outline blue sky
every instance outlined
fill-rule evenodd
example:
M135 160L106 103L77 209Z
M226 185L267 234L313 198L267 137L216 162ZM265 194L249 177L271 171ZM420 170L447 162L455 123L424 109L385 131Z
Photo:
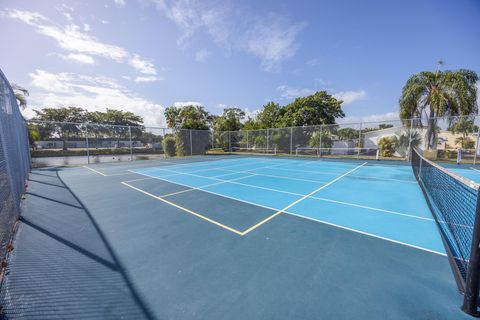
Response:
M45 106L76 105L92 110L101 110L107 107L119 107L142 115L148 125L164 126L163 110L166 106L200 102L211 113L221 113L223 108L237 106L252 114L268 101L286 104L298 96L306 95L318 90L326 90L344 100L345 121L398 119L398 100L403 85L410 75L423 70L433 70L439 58L445 61L445 69L467 68L480 72L480 1L474 0L330 1L208 1L125 0L67 1L26 1L2 0L0 8L0 67L11 81L30 89L30 107L24 112L27 117L33 114L31 109Z

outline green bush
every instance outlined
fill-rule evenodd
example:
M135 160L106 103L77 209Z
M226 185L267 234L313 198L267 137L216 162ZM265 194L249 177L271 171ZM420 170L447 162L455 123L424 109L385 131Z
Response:
M184 140L184 136L186 133L182 131L179 131L175 136L175 141L176 155L180 157L182 157L186 155L185 150Z
M383 137L379 140L378 145L378 147L380 152L380 156L385 157L392 157L395 152L396 139L395 139L391 137Z
M169 137L165 137L162 142L162 144L165 154L172 157L175 156L176 152L176 139L170 136Z
M455 140L456 144L458 144L460 145L462 149L474 149L475 147L475 143L471 138L467 137L460 137Z

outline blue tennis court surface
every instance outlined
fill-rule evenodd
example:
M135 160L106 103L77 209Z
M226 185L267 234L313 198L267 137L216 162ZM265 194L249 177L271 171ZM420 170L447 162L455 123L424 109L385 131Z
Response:
M4 313L8 319L367 319L470 319L460 309L463 297L458 291L438 229L409 164L371 161L340 161L309 158L238 156L224 155L96 164L86 166L35 169L31 173L16 240L0 295Z
M449 168L448 169L461 176L469 179L475 182L480 183L480 169L477 165L476 167L472 165L463 165L457 166L451 165L447 167Z
M434 220L413 176L410 167L398 165L373 165L366 162L344 162L280 159L239 158L214 161L172 165L138 169L131 171L147 177L146 179L127 181L125 184L150 193L148 187L141 187L148 178L159 180L187 187L175 200L181 202L183 198L189 197L188 190L196 190L270 209L278 212L295 215L411 246L444 254L444 248ZM169 195L153 193L153 195L166 199ZM241 233L251 229L239 230L225 222L225 224ZM209 211L198 213L209 218ZM224 220L228 221L230 213L226 213ZM149 185L154 185L156 181L148 181ZM261 227L253 224L249 227Z

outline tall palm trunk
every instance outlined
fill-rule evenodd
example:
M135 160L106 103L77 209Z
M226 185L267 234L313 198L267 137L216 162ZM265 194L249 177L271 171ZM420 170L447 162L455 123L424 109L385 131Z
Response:
M437 129L436 131L437 123L437 119L433 117L428 118L427 135L426 133L427 137L426 145L427 149L436 149L437 145Z

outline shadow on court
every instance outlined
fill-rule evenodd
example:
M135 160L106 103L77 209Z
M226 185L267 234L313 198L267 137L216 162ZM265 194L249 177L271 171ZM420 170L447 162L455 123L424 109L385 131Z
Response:
M2 305L3 319L118 319L122 318L141 319L154 319L135 290L125 271L91 214L63 182L58 174L58 169L45 169L32 172L15 243L15 249L10 255L8 268L1 292L0 300Z

